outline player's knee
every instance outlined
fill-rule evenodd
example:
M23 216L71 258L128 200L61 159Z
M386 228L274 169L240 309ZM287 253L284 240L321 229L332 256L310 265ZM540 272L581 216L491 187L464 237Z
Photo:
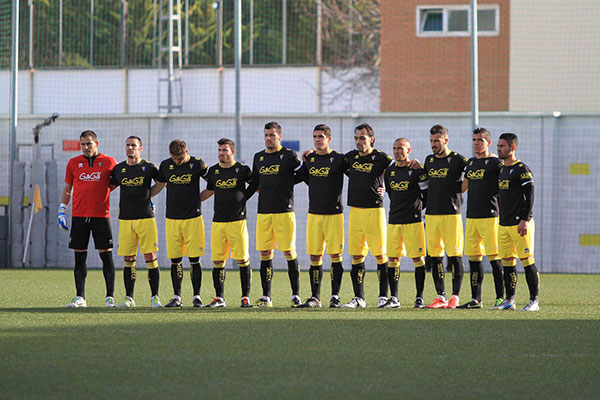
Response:
M481 262L483 260L483 256L479 255L480 256L470 256L468 257L469 261L477 262Z
M199 263L200 257L188 257L190 263Z
M365 259L365 256L353 256L352 264L359 264L364 263Z
M250 265L250 261L249 259L247 260L236 260L237 263L240 268L244 267L248 267Z
M134 262L134 264L136 260L136 256L124 256L124 260L126 263L129 262Z
M331 262L334 263L341 263L342 261L342 254L332 254L334 255L330 255Z
M389 261L390 263L394 262L398 262L400 261L400 257L389 257Z
M425 265L425 261L424 257L416 257L418 258L413 258L412 260L415 268L424 267Z
M157 269L159 267L158 262L155 258L154 260L149 260L151 261L146 260L146 264L148 269Z
M310 258L311 264L314 260L314 262L321 262L322 258L322 256L320 255L312 255L311 253Z
M376 258L377 265L378 264L382 264L388 261L388 260L387 256L383 255L382 255L374 257Z
M182 257L178 257L180 258L172 258L171 261L172 264L178 264L182 262Z
M527 267L535 263L534 257L529 257L525 258L521 258L521 262L523 266L523 267Z
M292 250L290 251L284 251L284 256L287 261L289 261L293 260L297 258L297 254L296 251Z
M223 261L213 261L213 265L215 269L223 269L225 266L225 262Z

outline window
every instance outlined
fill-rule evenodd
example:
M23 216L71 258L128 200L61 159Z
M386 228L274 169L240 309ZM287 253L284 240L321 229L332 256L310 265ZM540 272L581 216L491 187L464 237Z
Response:
M417 25L417 36L424 37L457 36L469 36L471 32L470 9L469 5L450 5L448 6L418 6L416 10ZM479 36L495 36L499 34L499 5L480 5L477 12L478 18L478 32Z

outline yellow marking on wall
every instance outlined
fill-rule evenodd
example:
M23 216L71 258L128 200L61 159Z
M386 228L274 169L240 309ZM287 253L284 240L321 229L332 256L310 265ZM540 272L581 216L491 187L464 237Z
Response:
M580 237L579 242L580 246L600 246L600 234L580 234Z
M6 206L10 204L10 198L7 196L0 196L0 206Z
M590 167L589 163L571 163L570 166L570 175L590 175Z

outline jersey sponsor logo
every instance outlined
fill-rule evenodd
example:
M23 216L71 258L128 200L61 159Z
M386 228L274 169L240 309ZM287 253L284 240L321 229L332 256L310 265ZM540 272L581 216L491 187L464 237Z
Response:
M352 168L357 171L366 173L370 173L371 172L374 165L373 163L363 163L355 162L352 164Z
M175 175L171 175L169 178L169 183L178 184L190 184L192 180L192 174L184 174L179 176Z
M83 166L83 163L79 163L78 166L80 168L84 167Z
M98 171L97 172L93 172L88 174L86 173L81 173L79 177L79 180L89 182L95 182L100 181L101 177L101 173L102 172Z
M532 179L533 177L531 173L529 172L525 172L520 175L520 179L523 180Z
M467 179L483 179L484 177L485 169L480 169L478 170L469 170L466 175Z
M499 180L499 189L501 189L505 190L509 189L510 185L510 181L507 179L503 180Z
M138 176L140 177L130 178L132 179L127 178L123 178L121 181L121 185L126 186L134 186L136 187L143 186L144 181L144 177L142 176Z
M446 178L449 170L449 168L446 168L434 169L433 168L428 170L428 176L434 178Z
M224 180L220 180L220 179L215 182L215 187L222 189L231 189L236 188L237 184L237 178L229 178L231 179Z
M265 166L260 167L259 172L259 174L264 175L275 175L279 173L280 164L275 164L267 167Z
M396 182L392 181L391 183L390 181L390 188L395 191L407 191L409 186L409 182L408 181L404 181Z
M260 156L259 158L259 162L264 160L264 156Z
M322 168L311 167L309 170L309 174L313 176L322 177L326 177L329 175L330 167L320 167Z

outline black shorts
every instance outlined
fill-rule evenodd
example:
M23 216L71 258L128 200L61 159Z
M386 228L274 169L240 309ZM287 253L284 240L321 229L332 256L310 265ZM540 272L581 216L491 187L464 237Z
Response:
M76 250L87 250L88 248L90 233L92 233L94 240L95 248L102 250L112 249L113 245L112 228L111 230L110 218L86 217L72 217L69 241L69 248Z

